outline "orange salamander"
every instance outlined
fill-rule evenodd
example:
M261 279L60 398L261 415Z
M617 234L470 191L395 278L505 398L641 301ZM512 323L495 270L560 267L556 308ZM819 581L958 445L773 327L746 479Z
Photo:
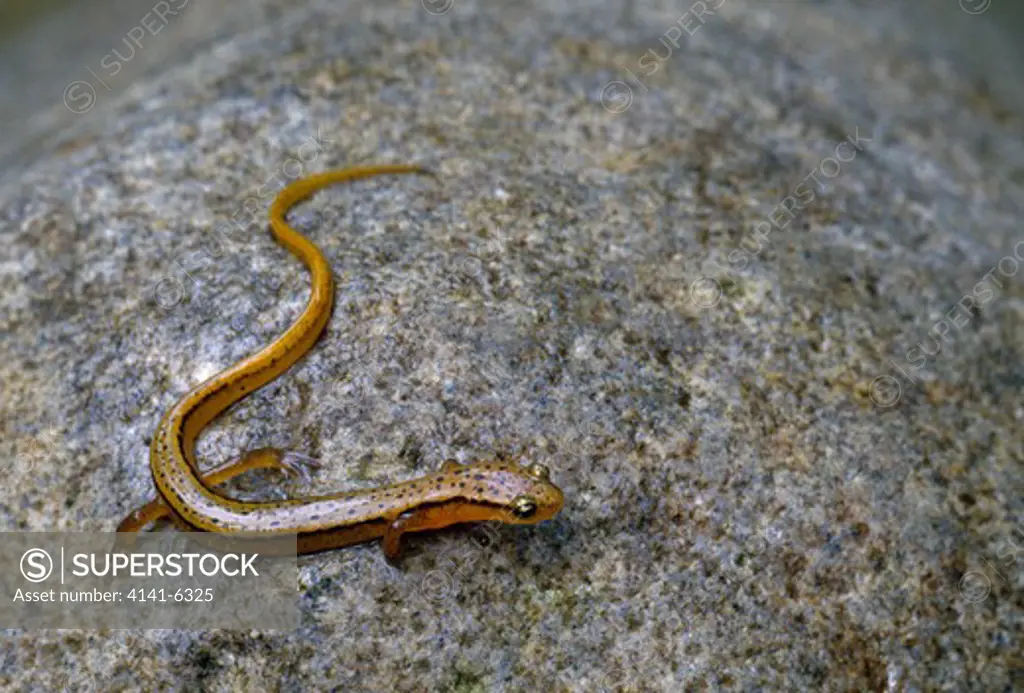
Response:
M399 556L402 534L439 529L455 524L495 520L508 524L533 524L552 518L563 506L563 493L550 480L548 470L541 464L524 465L492 461L465 465L449 459L439 471L408 481L377 488L282 500L242 502L217 492L213 487L250 469L266 467L304 474L311 461L300 454L268 448L255 450L206 473L199 473L194 453L197 438L204 427L234 403L278 377L311 349L328 322L332 309L334 285L330 266L318 247L287 224L285 217L290 208L326 186L384 174L434 174L414 165L378 165L328 171L295 181L282 189L270 207L269 218L274 239L305 263L312 277L310 300L299 317L283 334L259 352L218 373L186 394L162 417L150 446L150 467L159 497L129 514L119 525L118 532L134 532L158 517L169 516L186 530L251 535L298 534L298 553L315 552L382 538L384 554L392 561Z

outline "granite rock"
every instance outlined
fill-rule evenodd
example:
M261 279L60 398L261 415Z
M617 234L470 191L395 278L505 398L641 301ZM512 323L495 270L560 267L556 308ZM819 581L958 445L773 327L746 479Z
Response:
M152 492L146 448L160 414L192 385L268 342L294 319L307 294L307 274L257 223L232 225L291 177L356 162L419 162L433 167L443 180L379 179L327 190L295 211L291 219L323 248L337 273L337 307L323 339L296 368L231 410L200 440L200 455L208 464L265 444L300 450L325 462L310 484L255 474L232 487L239 494L303 493L402 480L436 468L443 459L520 458L549 464L568 501L556 520L535 528L504 528L488 543L463 530L415 538L401 571L388 567L374 544L300 558L301 628L296 631L4 631L0 683L5 690L676 691L685 690L1020 690L1023 579L1007 548L1024 544L1023 288L1024 120L971 67L916 37L911 13L873 3L777 3L709 0L704 16L669 2L621 7L601 3L279 2L252 3L257 29L226 38L111 96L111 109L0 187L3 484L0 517L4 530L108 530Z

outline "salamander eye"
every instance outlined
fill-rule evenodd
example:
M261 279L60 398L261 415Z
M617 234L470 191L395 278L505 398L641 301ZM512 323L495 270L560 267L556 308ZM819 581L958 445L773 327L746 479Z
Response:
M510 506L512 514L518 518L522 519L526 519L532 516L537 511L537 502L532 498L525 496L518 496L511 502Z
M547 467L539 463L535 463L528 466L526 471L533 478L540 481L549 481L549 471Z

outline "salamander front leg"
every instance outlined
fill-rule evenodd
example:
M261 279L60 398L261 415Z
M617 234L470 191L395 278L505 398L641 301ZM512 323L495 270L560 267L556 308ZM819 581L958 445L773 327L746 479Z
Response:
M382 548L386 558L391 565L396 565L401 554L401 548L400 541L403 534L424 529L432 528L430 517L427 512L408 511L404 513L389 524L385 531L382 544Z
M319 467L320 463L314 459L300 453L272 448L262 448L249 451L203 474L202 481L208 487L220 485L248 471L263 468L279 470L287 476L297 476L304 481L310 481L310 470ZM116 532L136 532L155 520L173 515L168 507L159 496L129 513L118 526Z
M440 468L441 471L447 473L460 470L459 469L464 466L454 459L446 459L442 464Z

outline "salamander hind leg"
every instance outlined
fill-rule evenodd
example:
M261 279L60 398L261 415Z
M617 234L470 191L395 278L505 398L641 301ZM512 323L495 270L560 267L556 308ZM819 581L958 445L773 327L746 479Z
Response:
M403 534L416 530L422 523L422 519L418 517L415 511L410 511L402 514L388 525L383 536L382 547L385 557L391 565L397 565L401 552L401 539Z
M248 454L260 453L269 457L268 462L263 467L278 469L287 476L300 478L305 482L311 481L311 471L322 467L321 463L314 458L294 451L285 451L275 448L264 448Z

